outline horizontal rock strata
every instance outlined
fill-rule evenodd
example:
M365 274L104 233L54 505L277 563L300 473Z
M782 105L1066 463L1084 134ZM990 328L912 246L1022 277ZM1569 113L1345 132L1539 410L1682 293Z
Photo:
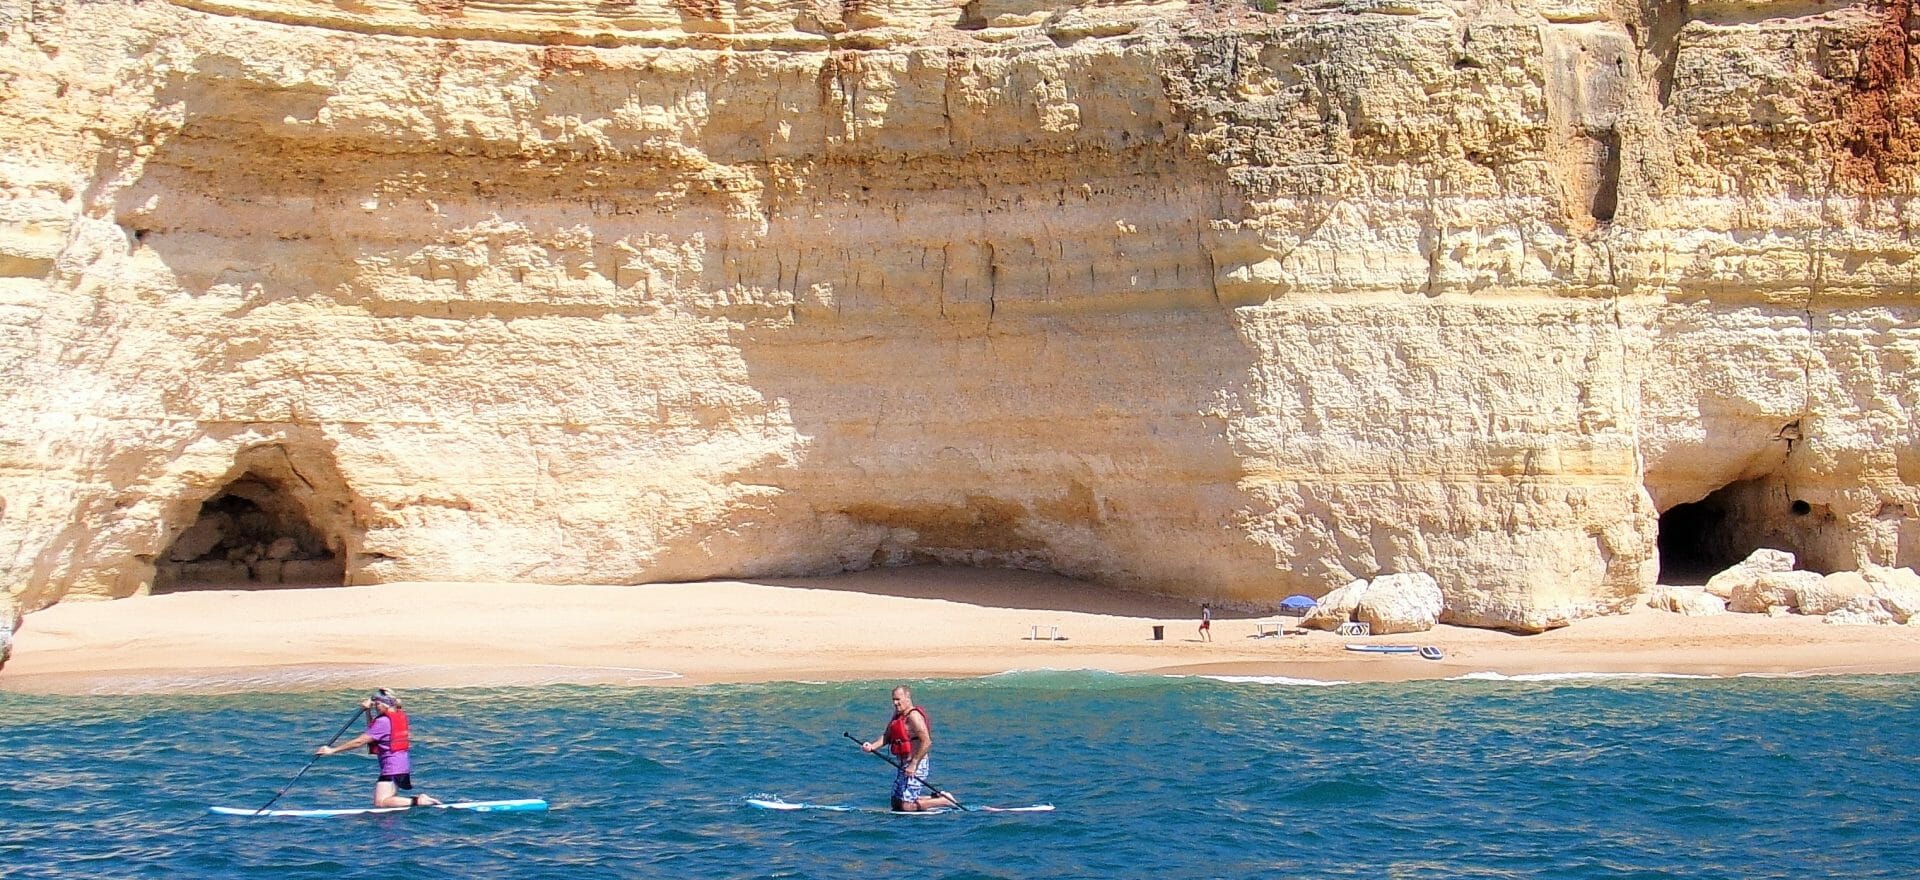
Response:
M1402 570L1430 573L1443 593L1442 621L1532 631L1627 607L1667 568L1719 569L1769 545L1823 572L1920 562L1913 144L1905 3L1693 2L1020 3L472 3L0 1L0 582L28 608L217 579L271 584L439 579L610 583L808 573L925 562L1022 567L1231 604L1265 602Z

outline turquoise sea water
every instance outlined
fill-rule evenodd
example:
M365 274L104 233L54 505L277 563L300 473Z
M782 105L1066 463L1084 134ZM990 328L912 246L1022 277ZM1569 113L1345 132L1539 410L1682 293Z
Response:
M1069 673L1022 673L975 680L914 683L937 728L937 781L973 804L1055 803L1053 814L774 813L745 806L748 795L884 807L891 770L840 735L874 735L887 717L887 682L666 689L560 687L409 692L421 790L461 800L545 796L555 807L546 814L405 813L320 820L210 817L208 805L259 806L345 721L357 694L50 698L0 694L0 876L13 877L913 877L940 878L1126 877L1599 878L1920 878L1920 680L1905 677L1697 680L1461 681L1330 686ZM361 806L371 788L372 762L345 756L321 760L276 807Z

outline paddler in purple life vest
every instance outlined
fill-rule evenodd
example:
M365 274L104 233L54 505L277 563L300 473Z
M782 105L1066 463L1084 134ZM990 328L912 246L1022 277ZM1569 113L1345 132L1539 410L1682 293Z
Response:
M871 753L885 746L894 757L898 767L892 791L891 804L893 810L907 812L958 807L957 803L944 792L929 796L926 780L931 773L929 754L933 744L930 723L924 710L914 704L910 690L903 685L892 690L891 701L895 713L879 738L861 744L862 750Z
M316 750L316 755L325 756L348 751L364 745L379 761L379 775L374 789L373 804L375 808L395 808L434 805L442 802L430 796L422 794L399 795L400 790L411 790L413 785L410 775L408 720L399 700L387 688L382 688L360 704L369 721L366 731L352 740L336 746L323 746Z

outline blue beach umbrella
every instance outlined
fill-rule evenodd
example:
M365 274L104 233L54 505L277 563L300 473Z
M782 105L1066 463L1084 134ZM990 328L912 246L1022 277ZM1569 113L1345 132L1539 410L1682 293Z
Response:
M1298 610L1308 610L1314 608L1317 604L1316 600L1303 595L1294 595L1281 600L1280 605L1281 609Z

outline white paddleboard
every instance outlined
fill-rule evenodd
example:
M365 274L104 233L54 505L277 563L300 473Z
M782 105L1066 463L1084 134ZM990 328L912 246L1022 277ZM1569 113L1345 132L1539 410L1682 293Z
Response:
M548 803L542 799L516 799L508 800L447 803L413 807L286 810L272 810L260 811L254 808L209 807L211 813L223 815L293 817L328 817L401 812L414 809L447 809L480 812L515 812L544 811L548 809Z
M747 798L746 802L750 805L762 809L781 811L816 810L839 812L857 812L884 813L898 815L935 815L954 812L1004 812L1021 813L1054 811L1055 807L1050 804L1040 804L1016 807L969 807L960 810L950 809L939 809L909 812L892 810L888 808L817 804L801 802L789 802L777 799Z

